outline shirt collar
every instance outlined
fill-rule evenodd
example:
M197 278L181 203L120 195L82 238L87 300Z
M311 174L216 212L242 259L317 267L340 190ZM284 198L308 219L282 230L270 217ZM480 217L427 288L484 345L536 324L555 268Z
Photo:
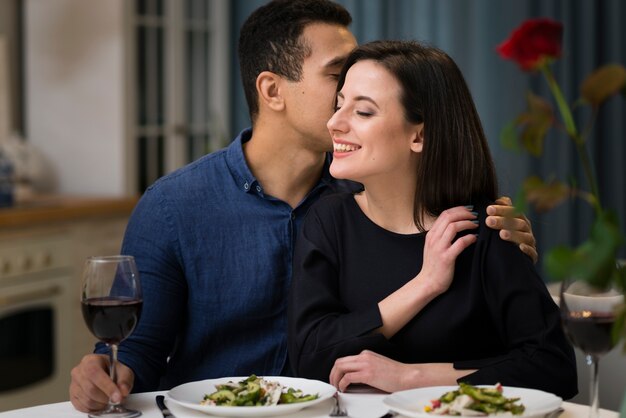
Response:
M239 188L245 192L260 192L261 190L260 185L251 172L245 159L243 149L243 144L251 139L252 133L251 128L246 128L237 136L228 148L226 152L226 161L235 180Z
M237 136L228 148L226 154L226 161L237 184L244 192L254 192L258 193L262 192L262 188L258 181L251 172L245 159L243 148L243 144L251 139L252 133L252 128L246 128ZM327 153L325 159L322 175L319 183L314 188L314 190L322 186L331 186L335 181L330 174L329 169L332 158L331 154Z

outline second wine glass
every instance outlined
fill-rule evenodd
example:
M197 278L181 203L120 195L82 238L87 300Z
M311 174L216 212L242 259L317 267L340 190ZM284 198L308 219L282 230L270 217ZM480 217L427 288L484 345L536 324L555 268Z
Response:
M83 275L83 284L81 302L83 317L89 329L94 336L109 346L110 350L110 378L117 384L116 371L118 344L131 334L139 320L143 301L137 268L133 256L120 256L111 256L91 257L86 260ZM103 410L89 414L89 417L130 418L140 416L141 412L127 409L120 404L109 401L108 406Z
M577 280L566 280L562 283L560 295L560 306L562 321L565 331L572 344L582 350L586 357L587 364L591 366L590 397L590 405L589 418L598 418L599 411L598 388L598 364L600 357L606 354L617 344L618 340L613 332L613 328L616 318L616 311L624 301L623 293L613 288L599 289L592 286L587 281Z

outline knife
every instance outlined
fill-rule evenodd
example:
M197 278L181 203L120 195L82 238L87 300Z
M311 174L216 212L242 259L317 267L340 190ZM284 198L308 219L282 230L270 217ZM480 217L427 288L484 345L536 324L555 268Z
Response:
M156 403L159 408L161 411L164 418L175 418L175 417L170 411L167 407L164 402L164 396L162 395L157 395L156 398Z

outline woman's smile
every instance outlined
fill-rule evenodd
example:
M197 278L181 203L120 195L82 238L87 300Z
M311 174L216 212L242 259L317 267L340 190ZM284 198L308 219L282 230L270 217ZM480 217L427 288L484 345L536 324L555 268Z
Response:
M350 154L355 151L357 151L362 147L356 144L338 140L333 140L334 150L334 157L341 157L346 156Z

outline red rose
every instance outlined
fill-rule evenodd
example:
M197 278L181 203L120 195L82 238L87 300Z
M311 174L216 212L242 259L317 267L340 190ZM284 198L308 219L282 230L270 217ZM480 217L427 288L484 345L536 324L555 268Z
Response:
M514 30L511 36L496 48L498 52L503 58L514 60L525 71L535 70L546 62L560 57L561 53L563 27L561 23L547 18L539 18L525 21L521 26Z

